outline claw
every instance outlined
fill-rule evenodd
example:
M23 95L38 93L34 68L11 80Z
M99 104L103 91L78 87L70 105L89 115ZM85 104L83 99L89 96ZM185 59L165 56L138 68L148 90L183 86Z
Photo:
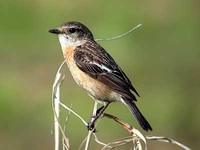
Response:
M95 134L96 130L93 122L89 122L87 126L88 130L93 131Z

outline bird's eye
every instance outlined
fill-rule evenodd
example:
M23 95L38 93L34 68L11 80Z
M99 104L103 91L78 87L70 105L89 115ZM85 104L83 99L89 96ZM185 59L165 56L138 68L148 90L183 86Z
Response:
M78 30L75 28L70 28L69 31L70 33L74 33Z

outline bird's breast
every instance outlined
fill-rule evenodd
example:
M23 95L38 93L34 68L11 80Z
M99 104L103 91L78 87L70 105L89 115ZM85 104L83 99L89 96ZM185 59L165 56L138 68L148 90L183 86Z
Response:
M75 61L74 60L74 47L68 47L64 52L64 54L65 60L71 73L73 78L77 84L85 90L93 97L96 99L103 101L112 101L117 100L113 97L113 93L111 89L106 85L102 83L96 79L93 78L88 75L82 71L78 68Z

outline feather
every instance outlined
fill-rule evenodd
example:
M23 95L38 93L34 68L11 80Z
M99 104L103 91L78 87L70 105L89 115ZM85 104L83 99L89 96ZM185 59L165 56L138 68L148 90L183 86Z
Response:
M139 96L138 92L135 89L128 78L118 65L116 63L110 55L100 46L96 43L92 42L86 42L86 43L76 48L74 55L74 59L76 64L80 70L81 70L93 78L94 78L111 88L113 90L119 93L123 96L129 98L127 99L132 99L136 101L136 97L131 93L131 89L133 91Z

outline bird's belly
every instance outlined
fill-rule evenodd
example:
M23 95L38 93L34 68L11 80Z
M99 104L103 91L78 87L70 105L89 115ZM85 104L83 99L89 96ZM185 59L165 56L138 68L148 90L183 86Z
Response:
M89 95L96 99L100 101L116 101L118 97L117 92L116 95L114 91L113 93L112 90L106 85L91 77L79 69L75 63L74 60L66 60L68 67L71 73L73 78L78 85L82 88L87 91Z

